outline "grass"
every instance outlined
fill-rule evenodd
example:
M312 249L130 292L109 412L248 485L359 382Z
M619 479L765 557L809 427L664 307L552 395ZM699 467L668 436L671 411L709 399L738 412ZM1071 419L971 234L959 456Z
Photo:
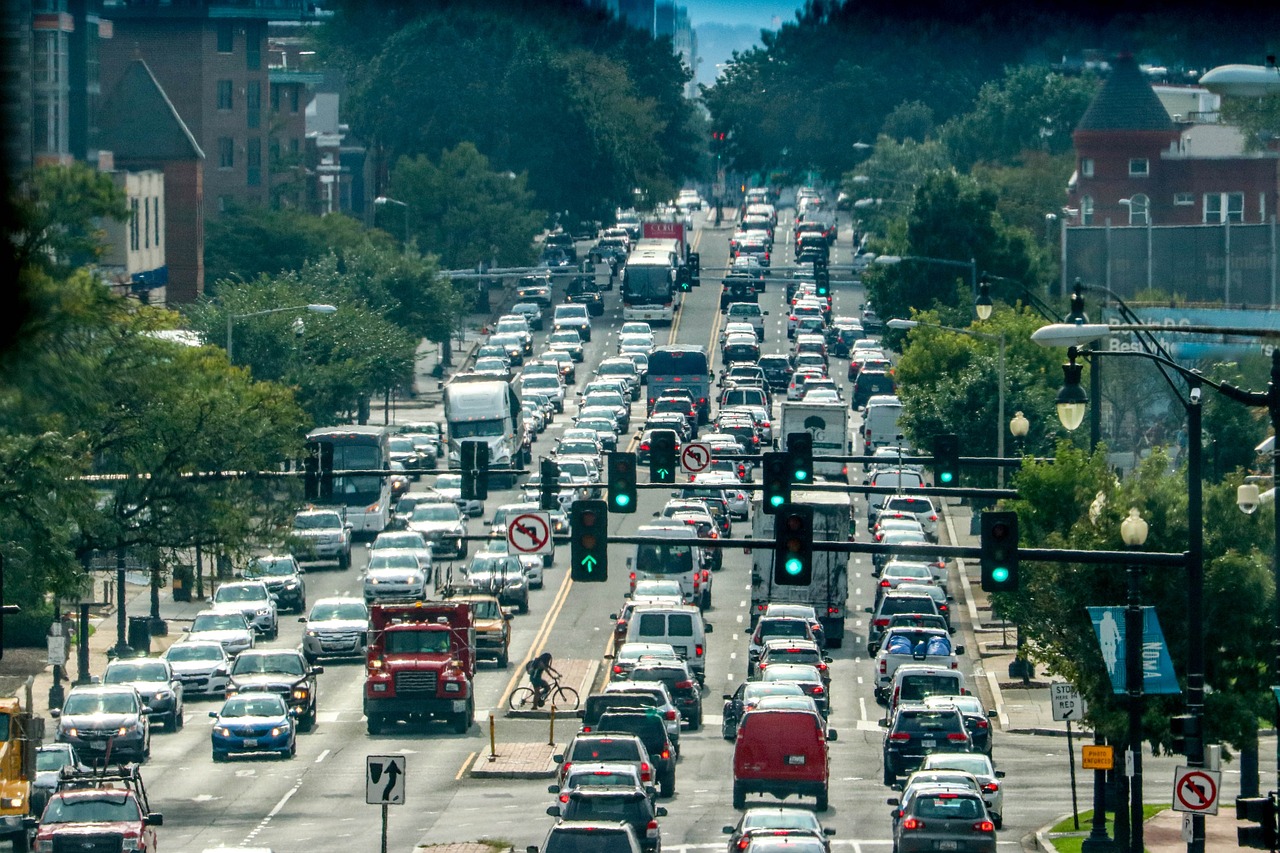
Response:
M1048 839L1058 853L1080 853L1083 842L1092 828L1093 809L1079 813L1080 835ZM1076 832L1072 818L1069 816L1049 829L1049 834L1062 833L1072 833ZM1170 804L1144 804L1144 821L1149 820L1155 815L1169 808ZM1109 835L1114 815L1108 813L1108 825Z

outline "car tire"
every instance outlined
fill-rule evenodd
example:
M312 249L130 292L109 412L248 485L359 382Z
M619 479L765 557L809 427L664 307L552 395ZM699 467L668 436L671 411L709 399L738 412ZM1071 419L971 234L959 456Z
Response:
M349 551L339 555L337 563L340 570L346 570L350 567L351 561L351 556Z
M315 655L309 652L304 651L303 653L305 661L310 665L314 665L318 660L318 656Z
M468 700L465 710L455 715L453 722L453 729L455 734L465 735L470 727L471 721L474 715L473 706L471 700Z
M286 759L293 759L296 755L296 741L293 741L287 749L282 752L282 757Z
M883 775L883 785L891 787L896 783L897 779L896 775L890 768L886 762L886 764Z
M266 639L273 641L278 639L278 635L279 629L278 622L276 622L267 633Z
M998 830L1002 829L1003 822L1001 815L992 815L992 820L995 827Z
M733 786L732 799L732 805L735 810L740 810L745 808L745 792L740 783L735 781Z
M314 730L317 721L318 709L313 705L308 710L299 720L298 729L303 732L310 732Z
M504 668L508 668L510 664L509 649L505 647L498 655L496 660L499 667Z
M690 731L700 731L703 725L703 715L701 710L699 707L690 718Z
M659 795L664 798L669 798L674 796L676 788L675 777L675 771L672 767L659 781Z
M529 613L529 604L527 596L518 606L518 613L523 615Z

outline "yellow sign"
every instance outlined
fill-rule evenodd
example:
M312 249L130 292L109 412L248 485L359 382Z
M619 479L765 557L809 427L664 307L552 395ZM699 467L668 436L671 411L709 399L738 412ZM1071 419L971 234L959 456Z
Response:
M1111 770L1114 766L1114 757L1113 746L1083 745L1082 750L1082 768L1088 770Z

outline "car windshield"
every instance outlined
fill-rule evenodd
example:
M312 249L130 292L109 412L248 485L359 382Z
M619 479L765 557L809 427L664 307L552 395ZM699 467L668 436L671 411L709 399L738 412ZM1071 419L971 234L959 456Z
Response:
M742 823L742 830L762 828L793 828L806 829L822 834L822 827L815 815L800 810L784 809L773 810L769 809L758 809L747 813L744 817Z
M581 344L581 337L576 331L561 331L553 333L549 339L549 343L569 343L577 345Z
M294 562L289 558L277 558L265 557L252 560L246 568L244 572L245 577L283 576L292 575L295 571Z
M310 621L358 620L364 622L367 618L367 609L365 605L357 601L349 602L320 602L313 607L309 617Z
M560 386L560 380L554 375L548 373L546 374L535 374L527 376L522 380L522 388L537 388L558 389ZM558 368L554 372L558 374Z
M302 530L319 529L330 529L342 526L341 518L335 513L318 513L296 516L294 522L294 528Z
M108 666L103 678L103 683L112 684L118 684L134 682L168 682L169 674L164 664L157 661L139 661L137 662L114 662Z
M413 532L402 532L398 533L383 533L378 536L373 545L373 550L412 549L419 549L425 547L421 535Z
M141 813L135 797L126 792L103 792L90 799L56 797L51 800L40 819L41 824L57 823L136 822L141 821Z
M764 696L779 695L788 695L797 696L804 695L803 690L797 683L791 681L775 682L757 681L748 683L744 688L743 701L755 701Z
M62 712L64 716L104 714L135 714L139 708L133 692L93 692L77 693L73 691L66 699Z
M164 657L171 662L221 661L225 656L219 645L194 643L176 643L167 650Z
M413 553L384 551L376 551L371 554L367 568L370 571L383 569L416 571L421 568L417 558Z
M257 694L259 695L233 697L225 702L220 712L221 717L279 717L287 715L287 709L283 699L275 694Z
M265 601L269 596L265 588L250 586L234 586L228 585L218 589L214 596L213 603L227 603Z
M420 505L415 507L412 519L414 521L460 521L460 513L456 506L452 504L439 503L435 504Z
M405 629L403 630L387 630L384 634L384 644L386 652L391 654L446 653L450 650L450 633L446 630L425 630Z
M220 614L198 614L193 621L192 628L192 633L204 631L247 630L249 626L244 616L238 613L224 613Z
M303 662L297 653L247 654L243 653L235 659L232 669L232 675L271 673L280 673L292 675L302 675L304 671Z
M37 751L37 771L44 772L55 771L72 763L69 748L43 748Z

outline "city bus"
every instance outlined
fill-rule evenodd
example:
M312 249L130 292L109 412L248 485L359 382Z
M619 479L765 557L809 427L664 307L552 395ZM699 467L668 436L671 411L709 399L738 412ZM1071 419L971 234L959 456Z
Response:
M349 425L314 430L307 435L307 454L319 453L319 459L328 459L328 451L320 449L323 444L332 448L333 470L390 471L389 436L384 428ZM340 476L334 478L332 497L323 500L324 505L339 508L353 528L353 534L373 536L386 529L391 513L391 480L389 476L366 475Z
M646 322L672 324L679 297L678 283L682 254L680 242L676 240L642 239L635 246L623 269L620 289L623 303L623 320Z

